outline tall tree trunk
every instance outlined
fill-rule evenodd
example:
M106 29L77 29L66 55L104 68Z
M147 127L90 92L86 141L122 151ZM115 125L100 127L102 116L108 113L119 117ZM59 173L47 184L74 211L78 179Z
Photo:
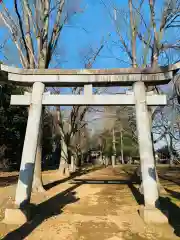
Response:
M123 137L122 128L120 132L121 138L121 163L124 164L124 160L123 147Z
M173 148L173 143L172 138L173 137L169 136L170 140L169 148L169 152L170 156L169 165L172 166L174 165L173 158L173 150L172 152Z
M46 190L43 188L42 175L41 167L42 157L42 116L41 118L41 122L39 131L37 147L36 154L35 166L33 180L32 191L35 192L43 192ZM24 93L27 95L30 93L26 92ZM28 111L29 113L29 109L28 107ZM43 116L43 111L42 114Z
M75 159L74 155L71 155L71 171L73 174L76 170Z
M102 165L103 163L103 159L102 150L100 150L99 161ZM101 147L101 149L102 149L102 148Z
M69 171L68 158L68 148L66 143L63 138L61 141L61 154L59 166L59 170L61 175L69 176L70 175Z
M137 67L136 56L136 37L137 33L136 32L136 27L134 18L133 13L133 7L132 0L130 0L128 1L129 7L130 18L131 34L131 46L132 58L131 56L132 63L132 67L135 68Z
M115 167L116 163L116 140L115 131L113 127L112 136L112 145L113 153L111 157L112 165L112 167Z
M38 138L38 143L36 153L36 157L34 173L33 182L33 191L36 192L43 192L46 190L43 187L42 177L41 170L42 154L42 124L41 125ZM42 123L42 121L40 122Z

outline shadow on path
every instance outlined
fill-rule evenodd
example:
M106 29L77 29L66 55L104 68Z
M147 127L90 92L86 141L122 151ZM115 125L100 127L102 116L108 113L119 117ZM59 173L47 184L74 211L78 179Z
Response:
M0 177L0 187L4 187L7 186L17 183L18 177L18 175L14 175L16 176L9 176L5 177L5 176Z
M159 198L160 202L160 203L162 210L168 210L168 216L169 224L173 227L174 231L174 234L179 237L180 237L180 208L167 197L161 197Z
M165 211L169 212L168 213L168 218L169 224L173 227L174 231L174 234L179 237L180 237L180 208L167 197L161 197L160 195L159 200L160 206L159 210L164 214ZM139 205L144 205L144 197L135 186L134 186L133 183L129 184L128 185L132 192L136 200ZM165 188L166 191L174 197L178 199L180 199L180 193ZM129 174L134 177L136 176L134 175L133 175ZM126 173L128 174L127 170ZM165 179L168 180L170 179Z
M179 237L180 237L180 208L167 197L159 197L160 206L159 210L164 214L167 210L168 214L168 219L169 223L173 228L174 230L174 234ZM133 186L133 184L130 184L128 185L132 192L136 200L139 205L144 205L144 198L143 196L136 187ZM173 193L174 195L178 194L173 191L175 193ZM165 189L165 190L169 192L169 190ZM172 194L172 190L171 193Z
M164 189L173 197L179 200L180 200L180 192L178 192L171 190L167 188Z
M74 196L76 192L72 192L82 184L75 184L77 185L73 186L62 192L42 203L36 206L34 206L34 216L31 221L28 222L24 224L15 230L7 234L3 239L4 240L21 240L25 238L37 227L45 220L53 216L58 215L62 212L62 208L66 205L78 201L79 199Z
M130 184L131 182L131 180L127 180L119 179L121 180L117 179L118 180L114 179L74 179L70 182L73 183L88 184ZM136 184L136 182L133 183Z
M144 205L144 197L140 192L133 184L134 183L130 183L129 185L128 183L128 186L132 193L135 199L139 205Z
M140 177L138 176L136 171L137 169L136 167L133 171L129 171L125 169L122 170L128 175L130 179L130 184L129 182L128 186L132 193L135 199L139 205L144 205L144 198L143 194L139 193L141 192L132 184L136 184L140 185L141 183Z
M171 178L173 177L167 177L163 176L160 174L158 174L158 175L160 179L169 181L179 186L180 186L180 182L178 178L178 181L177 179L175 180Z
M104 168L101 166L99 167L98 167L91 169L87 169L79 170L73 173L71 173L71 175L62 179L54 181L54 182L49 183L45 185L44 186L45 190L48 190L60 184L70 180L76 177L81 176L85 174L87 174L94 171L99 170ZM57 172L56 174L58 174Z

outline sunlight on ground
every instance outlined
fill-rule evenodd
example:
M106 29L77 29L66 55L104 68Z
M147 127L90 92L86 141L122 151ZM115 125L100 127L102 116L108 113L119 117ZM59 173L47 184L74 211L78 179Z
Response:
M44 184L55 183L44 195L40 194L32 194L32 204L38 204L35 216L31 222L22 226L17 226L7 225L0 223L0 235L2 240L4 235L6 239L26 239L31 240L42 239L81 240L120 240L124 239L143 240L147 239L158 240L169 239L173 240L178 239L176 235L180 225L179 217L180 209L176 206L180 206L179 189L178 184L173 183L169 180L162 179L162 183L167 192L166 198L162 198L163 204L167 207L168 202L164 200L169 196L170 202L171 215L175 213L173 220L170 225L156 226L146 226L138 214L139 205L136 200L138 196L134 196L130 187L125 183L133 172L134 167L125 166L125 171L120 167L113 169L110 167L93 171L70 180L58 184L58 173L54 171L45 172L43 176ZM15 185L10 184L8 187L0 187L1 200L0 198L1 218L2 220L5 208L12 204L15 192ZM176 172L172 180L178 181ZM76 179L81 182L76 183ZM87 184L85 180L90 180ZM171 195L176 193L176 197ZM92 182L94 179L96 183Z

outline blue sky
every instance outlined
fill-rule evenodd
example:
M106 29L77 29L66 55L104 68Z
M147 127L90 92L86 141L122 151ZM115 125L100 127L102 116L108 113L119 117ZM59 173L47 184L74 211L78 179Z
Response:
M68 62L63 63L61 67L68 68L80 68L84 67L84 62L83 56L91 50L91 48L96 49L100 47L102 43L106 42L103 50L95 63L93 67L96 68L107 68L118 67L120 66L120 62L116 60L113 56L108 50L108 46L112 40L117 39L117 37L113 30L114 27L108 15L106 10L100 2L99 0L87 0L82 2L81 8L84 9L84 12L76 15L71 18L70 22L63 30L61 37L61 48L65 50L63 51L64 55ZM111 34L111 36L108 35Z
M60 38L58 46L58 56L59 54L58 63L53 61L50 67L67 68L84 68L84 56L100 47L103 42L105 46L93 66L95 68L104 68L129 67L129 60L119 44L115 44L119 41L119 37L116 32L114 24L108 13L113 13L113 7L115 7L117 11L117 24L126 41L129 37L128 24L123 21L124 16L128 13L128 0L68 0L69 6L70 6L76 2L80 3L81 12L71 17L67 24L63 29ZM11 64L17 64L18 60L17 55L17 51L10 40L8 40L6 54ZM145 0L143 7L143 16L148 24L150 22L148 0ZM156 3L157 24L159 23L164 0L158 0ZM176 34L177 29L171 30L171 34L167 32L165 36L169 41L173 41L175 37L179 37L179 34ZM7 30L1 26L0 33L0 37L2 41L9 38ZM14 17L13 1L4 0L5 4ZM142 44L137 40L137 44L138 60L142 54ZM6 62L6 61L0 52L0 58ZM134 3L139 3L139 0L133 0ZM103 5L104 1L107 5L108 9ZM140 30L144 31L143 26Z
M124 61L128 61L126 56L119 47L115 47L112 43L118 41L118 37L115 31L114 25L108 14L108 10L104 7L100 0L79 0L81 3L80 5L83 12L75 15L71 17L67 25L63 28L59 42L58 46L58 50L60 53L60 60L57 65L54 61L50 67L73 68L83 68L84 66L83 55L86 55L91 49L95 50L100 47L101 43L105 43L105 46L99 57L97 59L93 67L96 68L107 68L126 67L129 65L115 58L117 57ZM12 48L12 43L9 39L6 53L12 64L17 62L17 51L14 46ZM125 9L127 12L127 0L124 1L114 0L112 1L118 9ZM6 28L1 28L0 33L1 40L9 38L9 36ZM12 14L13 16L14 14L13 6L11 1L5 1L6 5ZM123 32L125 27L119 20L119 26L122 25ZM105 1L109 7L110 0L105 0ZM73 2L77 0L69 0L69 3ZM2 60L6 61L5 59Z

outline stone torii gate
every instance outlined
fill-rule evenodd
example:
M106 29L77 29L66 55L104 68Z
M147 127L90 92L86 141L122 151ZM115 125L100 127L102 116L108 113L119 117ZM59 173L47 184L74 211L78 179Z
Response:
M15 202L16 209L6 209L5 218L6 222L12 222L11 218L15 211L20 217L21 210L28 206L30 201L35 162L36 151L41 118L42 108L43 105L49 106L62 105L66 106L79 105L135 105L140 156L142 180L144 192L144 198L145 206L141 209L140 214L146 222L167 222L167 218L158 209L158 190L156 178L152 143L151 138L151 129L147 107L147 105L152 106L166 105L166 95L158 95L146 92L146 86L150 86L167 84L176 74L180 67L180 63L165 67L150 68L142 69L137 68L117 69L85 69L81 70L33 69L21 69L0 65L0 80L7 80L17 85L32 86L32 94L16 95L11 95L11 105L23 105L30 106L24 143L21 162L19 178L16 191ZM93 95L93 87L99 86L133 86L133 92L130 94L108 95ZM67 87L84 86L84 95L53 95L44 93L46 86Z

